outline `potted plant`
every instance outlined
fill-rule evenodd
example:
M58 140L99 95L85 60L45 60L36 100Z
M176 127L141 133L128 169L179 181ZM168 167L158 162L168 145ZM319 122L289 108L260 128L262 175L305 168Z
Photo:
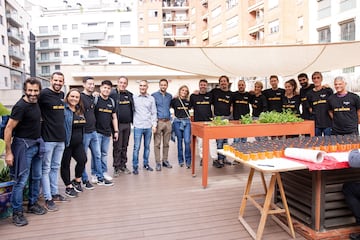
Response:
M10 175L10 171L9 167L5 164L5 161L3 157L2 158L5 147L5 143L3 139L0 139L0 192L0 219L3 218L10 216L12 211L10 201L12 190L14 183L11 179Z

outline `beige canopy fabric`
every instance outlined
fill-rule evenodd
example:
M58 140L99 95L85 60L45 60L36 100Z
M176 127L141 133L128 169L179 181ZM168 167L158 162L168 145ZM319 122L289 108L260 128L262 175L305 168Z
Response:
M246 77L267 76L275 74L285 77L295 75L302 72L327 71L360 65L360 41L346 42L322 44L277 45L273 46L237 46L215 47L131 47L109 46L97 46L98 48L140 61L154 65L170 69L199 75L217 77L223 75L227 75L231 77Z

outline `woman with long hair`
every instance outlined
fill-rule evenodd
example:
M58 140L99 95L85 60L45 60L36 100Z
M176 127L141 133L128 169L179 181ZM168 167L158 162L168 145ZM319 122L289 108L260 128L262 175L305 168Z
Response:
M301 101L300 96L297 91L297 84L295 80L294 79L290 79L285 82L285 92L283 100L283 109L291 109L294 113L299 114L300 114L300 109L299 111Z
M178 91L177 98L172 99L171 106L174 110L174 116L173 126L177 140L178 160L179 166L182 167L184 166L184 160L185 158L186 168L190 168L191 164L191 129L189 109L190 109L189 93L189 89L186 85L182 85Z
M77 197L77 193L82 191L81 182L81 177L84 170L87 159L86 153L84 149L83 142L83 138L84 128L86 121L84 115L84 107L82 102L80 99L80 90L73 88L75 89L70 89L65 98L65 107L64 111L65 117L65 129L66 133L65 148L62 159L61 164L61 176L64 183L66 187L65 195L69 197ZM70 180L70 163L72 157L76 160L75 172L75 179Z

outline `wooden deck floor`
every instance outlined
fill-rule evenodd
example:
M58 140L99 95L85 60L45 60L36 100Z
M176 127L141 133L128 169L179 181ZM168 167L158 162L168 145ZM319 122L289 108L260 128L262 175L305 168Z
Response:
M176 163L176 145L171 142L170 153L170 162L175 166L171 169L164 169L160 172L146 172L142 168L138 176L130 175L122 175L114 179L115 185L111 187L98 186L93 190L86 190L77 198L65 203L58 204L60 210L41 216L26 214L30 224L21 228L11 225L11 218L0 220L0 233L1 239L103 239L170 240L174 239L211 240L252 239L238 220L238 212L248 172L247 168L241 165L230 166L220 169L209 167L209 188L203 189L201 185L201 168L197 169L197 177L191 177L191 170L179 167ZM263 239L293 239L270 218L268 218L264 232ZM256 228L260 218L258 210L249 204L245 215L252 227ZM262 187L260 179L255 177L256 186L253 191L261 191ZM132 143L129 147L129 157L132 154ZM297 233L295 239L304 239ZM151 162L154 167L154 158L151 154ZM112 160L111 155L108 162L110 167ZM63 192L62 182L60 179L61 191Z

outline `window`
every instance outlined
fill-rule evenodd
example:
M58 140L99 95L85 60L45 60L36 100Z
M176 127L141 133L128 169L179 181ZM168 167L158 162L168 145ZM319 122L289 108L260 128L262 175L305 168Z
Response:
M53 43L55 44L59 44L59 39L57 38L55 39L53 39Z
M79 51L78 50L74 50L73 52L73 56L79 56Z
M158 17L158 11L156 10L149 10L148 12L148 16L151 17Z
M49 45L49 40L47 39L43 39L45 40L41 40L40 43L40 47L48 47Z
M99 54L98 50L89 50L89 55L90 59L92 57L98 57L99 56L98 52Z
M227 0L226 3L226 8L229 9L237 5L238 4L238 0Z
M72 30L77 30L78 28L78 24L72 24Z
M271 9L278 7L279 3L279 0L269 0L268 3L268 8Z
M68 51L64 51L63 54L64 57L67 57L68 55Z
M275 20L271 22L269 22L269 33L271 34L279 32L279 20Z
M7 56L3 55L3 64L6 65L7 65L6 57Z
M212 32L213 35L216 35L221 33L222 31L222 25L220 24L216 25L218 26L213 27Z
M356 9L356 1L358 0L340 0L340 12L342 12L353 9Z
M4 16L0 15L0 24L3 25L3 17Z
M221 6L218 6L218 7L213 10L212 9L211 16L213 18L215 18L221 14Z
M114 39L114 35L110 35L108 37L107 35L107 39L110 41L113 41Z
M123 45L127 45L131 44L131 36L129 35L121 35L120 38L120 44Z
M41 66L41 73L45 75L50 74L50 66Z
M41 53L40 58L40 60L49 60L49 53Z
M330 28L329 26L324 28L318 29L318 40L319 38L318 42L320 43L324 43L331 42L331 35Z
M302 30L304 26L304 20L303 16L299 16L301 17L298 17L298 30Z
M60 70L60 65L56 65L54 66L55 70Z
M341 23L340 22L341 36L341 40L346 41L351 41L355 40L355 24L354 20L352 20L347 22Z
M226 25L227 29L229 29L237 26L238 24L238 22L239 18L237 14L236 16L235 16L231 18L226 21Z
M2 45L5 45L5 37L6 36L2 35L1 36Z
M149 24L148 27L148 31L151 32L155 32L159 31L159 25L157 24Z
M99 41L97 40L88 40L88 45L95 45L99 43Z
M343 68L342 71L344 73L354 73L355 71L355 67L346 67L348 68Z
M114 22L108 22L107 25L107 27L114 27Z
M5 87L8 87L9 83L8 85L8 77L4 77ZM1 2L1 1L0 0L0 2Z
M125 21L127 22L120 22L120 29L121 33L123 31L129 31L131 26L130 23L130 21Z
M76 37L75 37L73 38L72 39L72 43L78 43L79 41L80 40Z
M234 36L230 38L228 38L226 42L227 42L227 46L228 45L231 46L229 45L234 45L238 44L239 40L238 42L238 36L236 36L238 35Z
M63 43L66 44L68 43L68 39L67 38L63 38Z
M95 27L99 24L95 23L88 23L87 26L90 27Z
M331 0L320 0L322 1L317 1L318 3L318 19L321 19L332 16L331 15Z
M54 57L60 57L60 53L61 52L58 51L54 52Z
M63 24L65 25L62 25L62 30L67 30L67 25Z
M42 33L48 33L48 26L39 26L39 31L40 35Z
M55 25L51 28L53 28L53 31L59 31L59 26L57 25Z

